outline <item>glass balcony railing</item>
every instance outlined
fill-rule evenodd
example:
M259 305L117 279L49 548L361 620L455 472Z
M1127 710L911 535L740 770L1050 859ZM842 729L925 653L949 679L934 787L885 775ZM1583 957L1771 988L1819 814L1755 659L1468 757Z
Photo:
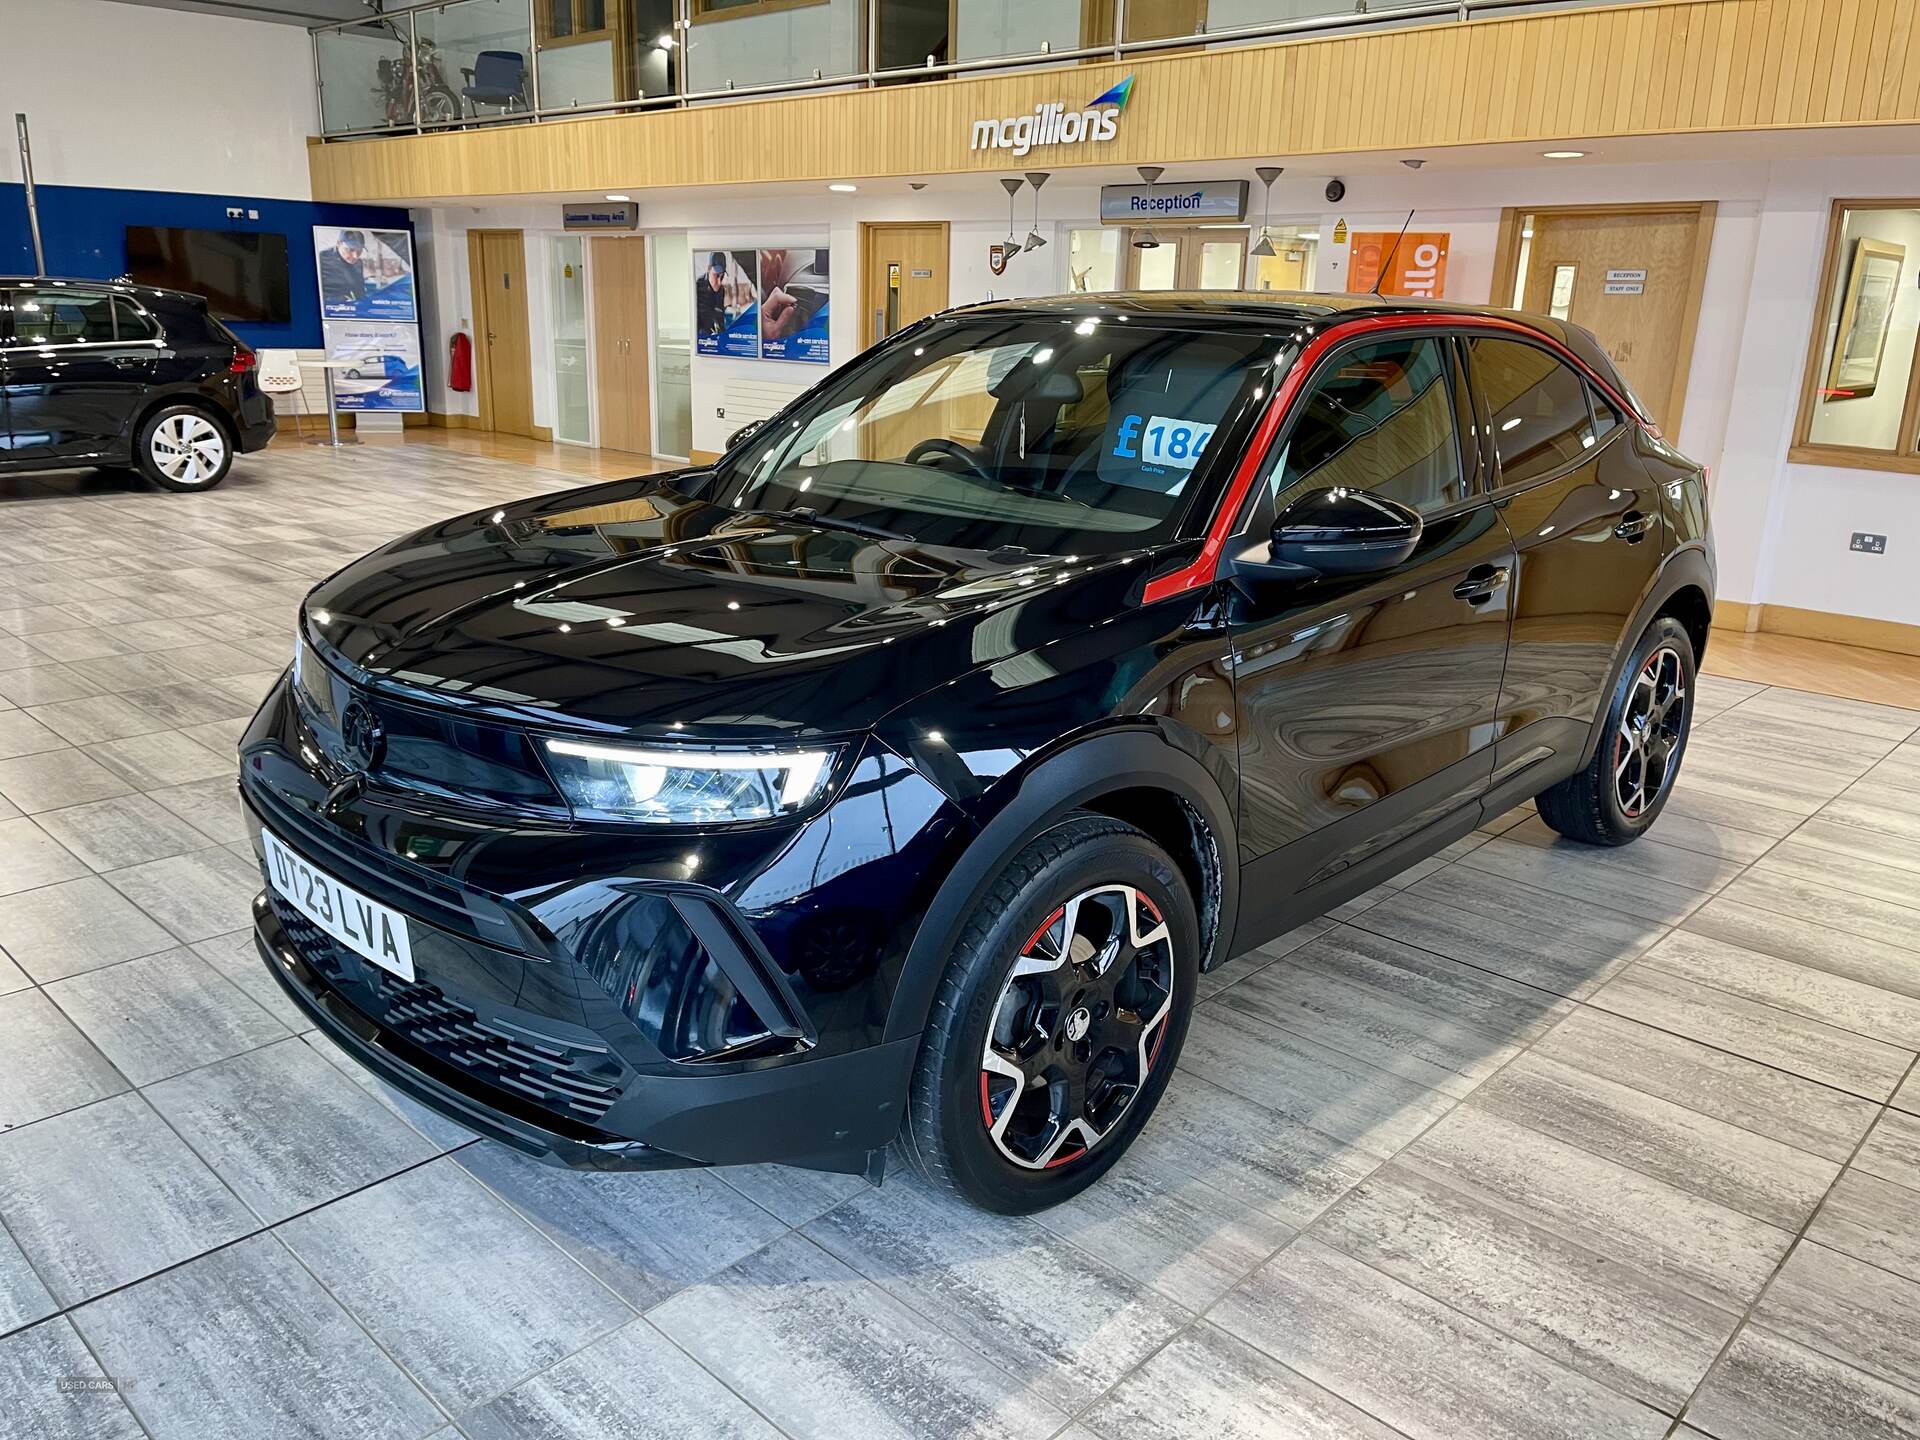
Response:
M905 83L965 72L1249 41L1340 28L1480 17L1521 8L1558 8L1618 0L446 0L313 31L322 134L329 137L533 121L593 111L708 102L746 94Z

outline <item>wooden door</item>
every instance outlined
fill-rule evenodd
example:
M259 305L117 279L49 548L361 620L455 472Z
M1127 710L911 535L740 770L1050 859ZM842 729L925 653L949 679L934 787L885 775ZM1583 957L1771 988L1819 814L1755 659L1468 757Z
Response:
M537 438L532 415L531 350L526 303L526 262L522 231L470 231L469 253L475 316L480 421L483 429Z
M591 282L593 291L595 372L599 446L645 454L652 451L649 374L647 364L648 339L645 241L638 236L629 238L596 237L592 242Z
M949 231L946 222L919 224L863 224L863 279L864 315L862 328L867 344L873 344L918 320L946 308L949 302Z
M1524 269L1505 295L1516 296L1521 309L1571 321L1592 331L1664 430L1676 435L1682 413L1711 232L1712 206L1689 205L1673 207L1629 207L1537 211L1520 223L1532 232L1515 250L1517 269L1524 254Z

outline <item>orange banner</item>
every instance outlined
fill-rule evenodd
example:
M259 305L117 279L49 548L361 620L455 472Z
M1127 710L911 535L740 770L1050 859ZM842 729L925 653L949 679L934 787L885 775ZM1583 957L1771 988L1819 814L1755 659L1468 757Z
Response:
M1350 293L1374 292L1378 280L1378 294L1439 299L1444 295L1450 232L1410 232L1402 237L1396 232L1355 232L1350 237L1347 288ZM1382 280L1382 266L1388 256L1392 257Z

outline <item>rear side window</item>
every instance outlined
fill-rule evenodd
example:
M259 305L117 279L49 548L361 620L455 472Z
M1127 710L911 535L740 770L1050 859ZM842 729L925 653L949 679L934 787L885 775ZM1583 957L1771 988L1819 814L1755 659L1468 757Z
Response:
M85 343L111 343L115 338L111 301L109 296L37 288L15 292L13 310L16 337L22 342L39 346L52 347Z
M122 297L115 297L113 303L117 328L118 339L122 341L153 339L159 334L157 325L151 316Z
M1276 514L1306 492L1337 487L1369 491L1425 513L1465 498L1446 341L1424 337L1363 344L1338 354L1316 381L1270 481Z
M1588 388L1580 376L1542 348L1518 342L1477 337L1469 340L1473 373L1487 402L1504 485L1522 484L1565 468L1580 459L1599 439L1589 407Z

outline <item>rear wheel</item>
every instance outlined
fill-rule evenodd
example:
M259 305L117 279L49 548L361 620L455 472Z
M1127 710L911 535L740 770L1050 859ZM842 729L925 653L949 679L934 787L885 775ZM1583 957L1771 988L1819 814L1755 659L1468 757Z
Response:
M1198 921L1186 881L1170 857L1143 832L1105 817L1076 816L1031 842L1007 865L956 946L923 1039L898 1152L918 1172L989 1210L1022 1214L1058 1203L1090 1185L1119 1158L1152 1113L1177 1059L1193 1003L1199 945Z
M1594 758L1586 769L1542 793L1536 801L1543 821L1562 834L1588 844L1615 846L1633 841L1654 822L1670 795L1689 737L1696 672L1692 642L1685 628L1672 617L1659 617L1640 638L1611 700Z
M161 408L143 424L135 442L134 457L142 473L156 485L178 492L208 490L223 481L232 463L232 446L223 427L206 413L192 406L176 405Z

